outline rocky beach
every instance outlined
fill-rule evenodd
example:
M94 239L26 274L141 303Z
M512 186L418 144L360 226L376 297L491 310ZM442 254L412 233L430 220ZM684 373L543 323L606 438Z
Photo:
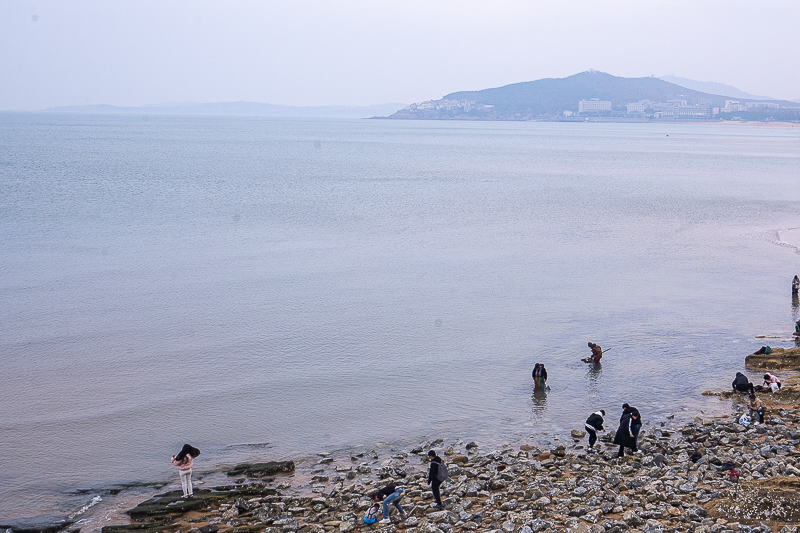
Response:
M672 420L646 421L639 438L640 453L617 459L617 447L610 443L617 425L614 413L606 414L606 433L600 437L600 453L587 453L583 428L558 437L549 446L512 442L490 450L475 442L424 442L410 449L389 451L379 446L368 452L351 454L319 453L315 457L294 461L243 464L227 471L230 484L196 490L193 498L185 500L179 490L160 494L127 511L131 523L104 526L103 533L152 532L215 533L345 533L368 530L384 533L455 533L469 531L490 531L494 533L577 532L601 533L683 531L702 533L797 531L800 520L800 432L800 376L800 348L776 348L771 355L747 355L746 365L754 378L766 370L779 371L784 378L780 392L760 394L768 409L764 424L744 426L737 423L744 409L740 395L724 391L708 391L703 394L732 402L729 416L700 417L681 425ZM369 495L388 483L407 488L402 503L408 514L403 520L392 507L391 524L366 525L361 517L371 504ZM441 451L451 475L442 487L445 510L435 509L427 480L427 450L431 448ZM66 522L30 527L18 523L2 525L11 533L78 531L81 525Z

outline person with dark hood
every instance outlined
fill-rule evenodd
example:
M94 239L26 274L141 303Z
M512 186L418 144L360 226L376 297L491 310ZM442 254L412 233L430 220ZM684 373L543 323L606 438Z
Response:
M732 383L733 392L754 392L754 385L741 372L737 372L735 378Z
M597 431L605 431L603 426L605 413L604 409L599 411L592 413L587 419L585 423L585 428L588 434L589 440L589 446L587 452L591 453L597 450L593 447L597 441Z
M193 498L193 490L191 478L192 473L193 459L200 455L199 449L185 443L179 454L172 456L171 461L178 469L184 498Z
M428 452L428 457L430 462L430 466L427 480L431 487L435 502L435 507L438 509L443 509L444 507L441 500L440 487L444 478L441 474L440 470L445 468L442 460L433 449Z

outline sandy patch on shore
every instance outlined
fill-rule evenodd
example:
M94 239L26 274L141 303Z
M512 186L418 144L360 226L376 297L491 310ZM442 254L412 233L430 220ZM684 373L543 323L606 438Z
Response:
M780 240L800 249L800 228L793 228L782 231L779 231L778 234Z

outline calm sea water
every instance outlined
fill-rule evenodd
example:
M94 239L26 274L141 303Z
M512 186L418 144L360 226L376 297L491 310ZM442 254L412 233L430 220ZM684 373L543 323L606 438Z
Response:
M789 335L798 312L789 295L790 278L800 271L799 251L777 242L777 230L800 226L800 128L625 124L487 123L21 115L0 115L0 518L71 513L113 484L173 479L169 458L186 441L201 448L204 469L245 459L290 459L325 450L446 438L490 442L567 433L595 409L606 408L612 421L624 401L637 405L647 421L731 407L699 396L704 389L727 387L746 355L765 342L757 334ZM542 398L532 395L530 372L535 361L547 364L552 391ZM590 372L582 362L590 339L608 350L600 371Z

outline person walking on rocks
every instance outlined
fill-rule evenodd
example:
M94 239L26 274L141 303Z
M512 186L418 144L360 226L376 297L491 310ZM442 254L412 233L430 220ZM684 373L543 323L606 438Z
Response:
M440 487L442 483L447 477L446 468L442 459L438 456L434 450L430 450L428 453L428 457L430 462L430 466L428 474L428 482L431 486L435 502L435 507L438 509L443 509L444 507L441 500Z
M594 446L597 441L597 431L605 431L603 426L605 413L604 409L599 411L592 413L587 419L585 423L585 428L588 434L589 440L589 447L587 451L590 453L597 451Z
M397 487L393 484L389 484L378 491L373 495L373 499L379 501L383 501L382 507L383 517L379 524L388 524L392 522L389 517L390 509L390 504L394 504L403 519L406 515L406 514L399 502L405 493L405 487Z
M623 404L623 411L618 429L617 429L613 443L619 445L618 457L624 457L624 448L630 448L634 453L638 451L637 449L636 436L634 435L633 424L633 413L628 404Z
M192 473L193 459L200 455L200 450L188 444L185 443L179 454L172 456L171 461L178 469L184 498L193 498L193 490L191 478Z

